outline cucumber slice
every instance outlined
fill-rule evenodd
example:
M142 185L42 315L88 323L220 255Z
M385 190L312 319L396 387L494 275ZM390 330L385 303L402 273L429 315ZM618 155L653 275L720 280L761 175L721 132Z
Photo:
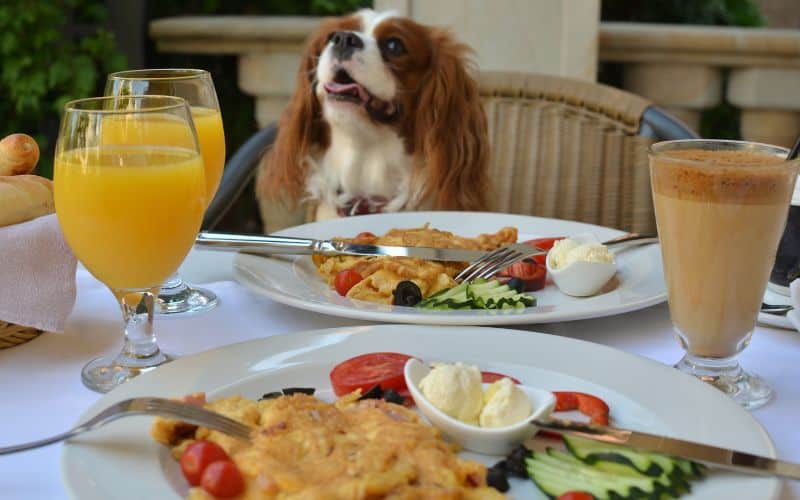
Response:
M572 462L562 457L570 457L562 452L556 452L555 456L533 452L531 458L526 460L526 466L530 477L545 494L552 497L557 497L566 492L576 490L589 492L599 500L612 499L633 499L638 498L659 499L662 493L653 480L645 476L629 477L606 473L581 462Z
M535 304L535 299L527 294L517 292L506 284L493 280L478 279L471 283L464 282L452 288L441 291L421 301L417 306L424 309L445 310L473 308L471 309L521 309Z
M629 465L625 464L610 462L598 462L590 466L601 472L614 476L652 480L655 484L656 490L669 496L677 498L688 485L684 480L673 481L670 477L665 474L656 477L646 476L634 468ZM568 454L548 447L547 451L548 455L562 460L567 463L571 463L575 465L587 465L572 454Z
M466 292L463 292L454 296L442 299L438 299L429 303L419 305L425 309L442 310L468 309L473 307L473 301L469 299Z
M439 300L443 300L454 297L463 293L465 294L470 283L464 282L451 288L443 290L431 296L427 300L435 299Z
M564 434L563 439L569 451L579 459L590 464L602 462L608 462L625 464L648 476L654 476L666 475L671 477L679 476L685 479L691 479L702 477L704 469L702 465L683 459L670 457L656 453L644 452L639 452L620 446Z
M477 280L470 283L469 284L468 288L472 294L484 296L499 291L503 291L512 290L507 285L502 283L497 280L485 281L487 280Z

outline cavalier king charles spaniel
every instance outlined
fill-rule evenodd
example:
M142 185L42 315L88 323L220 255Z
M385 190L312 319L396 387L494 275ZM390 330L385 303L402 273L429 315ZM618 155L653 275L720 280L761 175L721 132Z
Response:
M275 210L276 200L285 207L312 206L304 218L320 220L346 215L419 209L486 210L488 154L487 126L476 83L468 71L466 57L470 49L453 38L449 32L388 13L379 13L366 9L349 16L325 21L310 39L298 73L296 92L280 119L277 139L260 166L257 190L266 219L269 232L287 224Z

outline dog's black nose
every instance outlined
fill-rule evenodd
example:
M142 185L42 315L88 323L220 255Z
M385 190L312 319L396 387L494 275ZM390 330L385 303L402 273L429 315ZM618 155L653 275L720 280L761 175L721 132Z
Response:
M332 34L330 40L333 44L333 54L341 60L346 60L351 58L355 50L364 48L364 41L355 33L347 31L339 31Z

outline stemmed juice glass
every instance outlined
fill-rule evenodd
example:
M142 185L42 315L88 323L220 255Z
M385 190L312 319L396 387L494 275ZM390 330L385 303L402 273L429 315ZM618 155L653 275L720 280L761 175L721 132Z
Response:
M677 337L686 354L676 367L717 387L749 410L767 404L773 391L765 380L742 369L737 358L750 342L778 245L785 223L800 164L798 160L786 161L788 150L775 146L744 141L702 140L661 141L650 148L650 168L654 206L662 252L670 313Z
M222 174L225 160L225 143L223 126L216 93L211 76L207 71L195 69L142 69L113 73L108 77L105 90L107 96L156 94L177 96L186 100L190 107L198 138L206 175L206 199L209 204L216 193ZM209 290L187 286L176 272L162 285L157 302L157 313L168 314L203 311L213 308L218 301L215 295Z
M170 360L158 347L153 327L154 304L159 287L178 267L193 245L206 205L206 189L203 164L189 107L183 99L171 96L127 96L83 99L67 103L60 128L54 165L54 186L56 213L67 243L84 266L111 290L121 306L125 324L123 349L116 357L95 359L83 368L82 377L84 384L95 391L106 392L142 372ZM152 140L160 136L169 136L169 141Z

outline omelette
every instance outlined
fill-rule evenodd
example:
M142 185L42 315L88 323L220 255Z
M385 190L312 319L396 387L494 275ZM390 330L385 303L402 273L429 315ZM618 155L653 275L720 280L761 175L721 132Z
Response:
M459 458L456 445L443 441L439 430L423 422L415 412L403 406L376 399L359 400L361 391L356 391L331 404L304 393L258 401L235 396L205 404L206 408L251 425L255 428L251 445L214 431L173 420L157 418L152 426L152 438L169 447L177 461L188 445L198 439L212 440L223 447L238 467L244 479L245 489L238 499L453 499L501 499L506 497L486 484L486 469L482 464ZM214 498L200 487L189 489L188 499L209 499Z
M440 291L457 285L453 277L466 267L467 263L427 261L420 258L398 257L328 256L314 255L313 261L318 271L332 289L337 273L349 269L357 271L363 279L349 290L346 297L378 303L391 304L393 299L393 292L400 281L412 281L419 287L424 299ZM505 227L493 234L482 234L474 238L462 237L449 232L432 228L427 224L419 228L403 229L392 229L384 235L379 237L368 233L363 233L352 239L339 239L361 244L408 246L480 250L489 251L517 241L517 229L513 227Z

